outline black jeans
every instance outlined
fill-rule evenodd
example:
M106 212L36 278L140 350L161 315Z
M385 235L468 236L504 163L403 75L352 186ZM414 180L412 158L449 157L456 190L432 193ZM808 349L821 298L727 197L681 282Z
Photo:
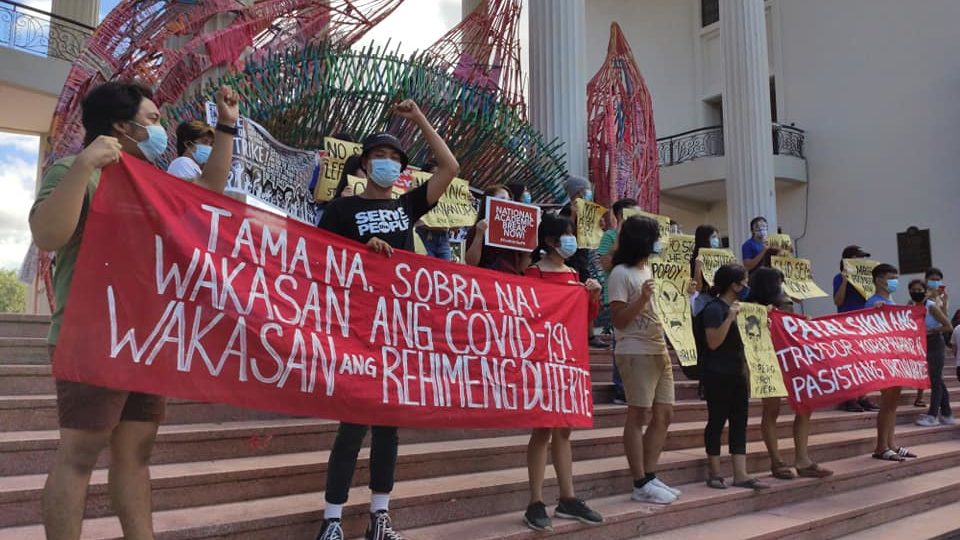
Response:
M328 462L325 500L331 504L342 504L346 503L351 485L358 455L369 426L341 422ZM398 436L396 427L372 426L371 430L372 434L370 460L370 490L376 493L389 493L393 490L398 448Z
M731 375L708 373L703 373L702 379L708 410L708 420L704 433L706 453L711 456L720 456L721 440L724 426L729 420L729 454L746 454L746 433L748 417L749 391L747 379L742 374Z
M941 334L927 334L927 353L928 371L931 384L931 399L928 414L934 417L940 415L945 417L952 416L949 394L944 381L943 372L945 360L945 343Z

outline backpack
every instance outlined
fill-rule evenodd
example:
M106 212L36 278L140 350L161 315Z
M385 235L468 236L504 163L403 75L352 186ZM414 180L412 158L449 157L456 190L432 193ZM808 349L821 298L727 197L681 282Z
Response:
M701 359L705 356L708 349L706 340L705 329L703 314L707 306L719 300L715 297L711 297L694 315L693 320L693 332L697 354L697 363L689 366L681 366L682 373L690 380L701 380Z

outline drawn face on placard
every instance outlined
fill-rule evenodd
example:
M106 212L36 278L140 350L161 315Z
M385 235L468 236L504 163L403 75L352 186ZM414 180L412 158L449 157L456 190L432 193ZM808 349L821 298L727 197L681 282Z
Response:
M658 301L666 320L665 319L664 324L671 328L677 328L682 327L689 316L689 311L690 307L686 297L686 293L678 287L677 283L670 281L663 281L659 293Z
M747 316L745 328L748 339L752 342L758 342L762 336L761 320L755 315ZM756 343L752 346L756 347Z

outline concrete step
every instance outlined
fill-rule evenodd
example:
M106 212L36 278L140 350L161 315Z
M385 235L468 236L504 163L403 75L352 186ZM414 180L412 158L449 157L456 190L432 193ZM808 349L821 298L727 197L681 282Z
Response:
M801 538L805 539L834 538L828 535L762 536L758 534L763 526L796 524L797 520L780 519L779 509L794 505L809 504L808 511L796 516L810 524L831 521L820 517L843 512L841 506L859 503L870 512L883 515L889 509L892 498L909 513L960 485L959 444L955 441L922 445L924 457L900 464L874 460L862 455L836 460L823 464L836 472L825 480L801 479L786 481L764 478L773 488L760 493L741 489L713 490L698 482L677 486L684 492L679 501L667 506L648 505L631 501L626 490L615 495L590 499L588 504L604 516L605 522L593 527L554 518L554 533L549 537L572 540L609 538L690 539ZM462 540L531 540L543 535L526 528L521 522L522 508L518 507L509 512L482 518L405 530L409 540L435 540L451 538ZM856 522L863 513L846 512L846 519ZM937 474L948 471L942 483L937 483ZM947 501L960 498L959 492L946 497ZM891 489L877 489L879 482ZM698 528L696 536L688 529ZM910 496L899 496L906 491Z
M811 447L837 474L825 480L798 479L790 481L772 481L775 487L762 496L736 488L722 492L700 487L705 473L703 454L691 450L665 452L661 461L664 480L685 490L680 501L669 507L656 509L627 500L631 484L624 457L577 461L574 465L578 493L608 517L604 526L588 529L578 524L557 522L558 538L628 538L684 525L772 507L883 482L960 466L960 447L955 438L956 428L938 428L923 430L912 426L901 429L900 439L914 448L922 458L899 464L874 460L864 455L872 445L872 430L861 430L812 436ZM390 510L396 524L406 529L410 540L443 539L539 538L537 534L524 528L520 519L527 500L527 474L524 466L485 474L468 474L397 482ZM314 492L217 504L215 500L224 489L210 489L190 507L155 512L157 539L192 538L308 538L315 534L321 518L322 493ZM356 486L345 509L345 526L350 537L362 534L369 502L369 489ZM95 539L121 537L115 517L93 518L84 523L84 538ZM43 537L39 525L0 529L0 538L34 539ZM751 443L748 448L750 469L764 470L768 463L761 443ZM553 471L548 469L546 497L551 500L556 493Z
M664 533L644 537L645 540L804 540L833 539L845 534L904 518L960 500L960 467L956 466L886 483L883 489L867 486L815 499L777 506L766 510L676 529ZM896 538L901 537L885 529L872 538ZM913 530L906 538L930 538ZM957 515L953 515L952 526L958 527Z
M0 337L0 364L17 364L40 365L49 365L50 361L48 346L46 339L42 337Z
M52 377L50 365L6 364L0 364L0 395L13 396L23 396L55 393L55 383Z
M194 455L184 456L182 461L152 466L155 509L175 508L187 505L201 493L206 497L209 487L229 485L229 489L217 490L223 502L283 495L314 490L324 485L328 456L327 447L315 447L303 452L235 457L235 453L220 459L205 461ZM512 436L401 444L397 480L408 480L448 475L491 472L505 468L523 467L529 434L525 432ZM26 524L39 517L33 502L38 500L45 478L44 473L0 476L0 525ZM621 427L578 431L573 436L574 459L578 461L623 456ZM873 420L835 413L815 418L811 424L811 434L853 431L870 428ZM702 422L671 425L667 450L698 448L702 443ZM102 516L109 508L106 490L106 470L100 469L94 475L88 500L87 516ZM368 482L369 453L366 447L361 453L353 484L360 486ZM786 417L778 421L778 435L786 440L791 437L792 418ZM762 438L758 418L748 428L749 440L758 441ZM162 452L162 442L158 442L157 451Z
M875 540L879 538L921 538L929 540L955 540L960 537L960 522L957 518L960 513L960 502L954 502L923 512L918 513L853 533L840 536L835 540Z
M4 313L0 313L0 337L19 338L46 338L49 329L50 321L49 316Z

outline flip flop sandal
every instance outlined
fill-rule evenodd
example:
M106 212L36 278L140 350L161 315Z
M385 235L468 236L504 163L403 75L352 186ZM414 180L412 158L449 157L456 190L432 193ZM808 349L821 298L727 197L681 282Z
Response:
M896 451L897 454L902 457L907 458L916 458L917 456L909 451L908 449L903 447L899 447Z
M915 408L916 407L921 408L927 407L927 404L921 400L916 400L914 403Z
M787 480L795 479L795 475L790 467L786 466L786 464L781 461L776 461L771 464L771 472L773 477L778 479Z
M824 478L832 475L833 471L824 468L813 462L810 466L803 468L797 468L797 472L800 477L815 478Z
M742 482L734 482L732 486L736 487L750 489L757 491L765 490L770 488L770 486L766 484L762 483L756 479L752 479Z
M711 477L706 481L706 485L711 488L718 489L728 489L728 487L725 483L724 477Z
M901 456L892 450L888 449L880 453L875 453L871 455L874 459L890 461L899 462L905 461L905 458Z

